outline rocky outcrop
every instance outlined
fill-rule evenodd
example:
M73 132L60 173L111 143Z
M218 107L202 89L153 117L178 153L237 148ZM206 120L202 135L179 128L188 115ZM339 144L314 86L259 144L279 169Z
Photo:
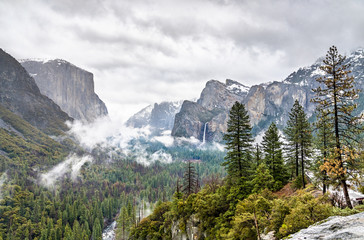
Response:
M33 125L41 129L50 134L59 133L60 130L67 130L67 126L65 125L65 121L72 120L66 113L62 111L60 107L47 97L41 94L41 93L33 78L28 73L21 65L18 61L1 49L0 50L0 104L21 117Z
M318 239L329 240L338 239L343 240L364 239L364 212L344 217L340 216L336 216L330 217L322 223L313 225L307 228L302 230L297 233L290 236L289 239L295 239L299 240L303 239L310 240Z
M35 80L42 94L47 96L60 106L62 110L69 114L73 118L86 122L90 122L99 117L106 116L108 112L104 102L100 100L98 96L94 91L94 85L93 74L75 66L67 61L57 59L55 60L46 61L26 60L21 60L22 65Z
M209 123L217 114L203 107L199 104L195 102L187 101L187 100L183 102L180 112L176 114L174 126L172 132L172 136L189 137L194 137L197 139L203 139L204 127L205 123Z
M203 239L206 237L199 229L200 220L195 216L197 215L191 215L189 219L187 221L185 226L186 230L182 231L179 227L179 220L173 222L172 225L171 229L172 235L172 240L186 240Z
M154 105L150 105L140 111L127 120L126 125L128 126L138 128L149 126L155 130L160 131L168 130L172 130L174 123L176 114L180 111L183 101L174 101L172 102L167 102L155 103Z
M312 89L318 86L316 79L324 74L319 68L323 60L320 59L312 65L308 67L301 68L287 77L284 81L278 82L277 81L253 86L249 88L235 81L227 80L225 84L215 80L208 81L199 98L197 103L183 105L179 114L177 114L172 132L172 136L181 137L196 137L202 141L201 127L207 122L207 141L222 141L222 136L226 132L229 110L235 101L244 103L249 114L251 124L253 128L252 132L255 136L266 129L273 121L281 130L288 119L290 111L296 98L304 108L309 117L314 113L315 107L310 101L314 95ZM359 49L348 56L345 63L350 65L350 69L355 80L357 88L364 89L364 49ZM364 96L362 93L357 102L358 103L357 114L364 112ZM200 112L208 112L213 116L209 119L199 119Z

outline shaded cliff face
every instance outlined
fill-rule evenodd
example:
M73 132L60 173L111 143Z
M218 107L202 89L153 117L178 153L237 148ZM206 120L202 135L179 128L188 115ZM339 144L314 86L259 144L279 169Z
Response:
M97 118L108 114L107 108L94 91L94 87L93 74L75 66L66 61L57 59L44 62L40 61L26 60L21 60L23 66L35 80L42 94L46 95L59 105L63 111L64 111L74 118L86 122L91 122Z
M226 133L229 111L235 101L244 103L249 114L251 124L253 128L252 133L255 135L262 131L265 131L272 121L277 124L278 128L282 129L288 119L290 111L296 99L300 102L309 117L314 113L315 107L310 101L314 95L312 89L318 86L316 79L324 74L318 67L323 63L321 58L315 63L308 67L301 68L289 75L284 81L267 83L253 86L249 88L235 81L227 80L225 84L214 80L208 81L199 98L197 103L183 105L180 112L176 117L172 133L172 136L181 137L196 137L202 141L204 128L202 127L207 121L207 130L206 137L207 141L214 141L221 142L223 134ZM351 74L355 79L357 88L364 89L364 49L359 49L348 56L345 63L350 65ZM358 106L356 113L364 112L364 95L362 92L357 102ZM212 114L211 119L199 119L199 112L208 112Z
M202 92L199 99L195 102L185 101L180 111L176 116L174 126L172 132L172 136L181 137L194 137L202 141L204 136L205 136L206 141L216 141L218 142L222 141L223 134L227 129L227 123L230 109L236 101L240 102L244 100L248 93L249 88L233 80L226 80L225 84L215 80L212 80L207 82L205 87Z
M20 116L33 125L45 131L46 133L53 134L59 133L60 130L67 130L67 126L63 123L68 120L73 120L66 113L62 111L60 107L47 97L41 94L41 93L33 78L28 73L21 65L18 61L1 49L0 50L0 103L6 108Z
M128 126L138 128L149 126L155 130L160 131L168 130L172 130L174 123L176 114L180 111L182 105L182 101L172 101L174 102L169 102L155 103L154 105L150 105L140 111L127 120L126 125Z
M172 130L172 136L187 137L193 137L197 139L203 139L204 127L205 123L210 122L216 114L214 112L210 111L202 106L195 102L187 101L187 100L183 102L180 112L176 114L174 126Z

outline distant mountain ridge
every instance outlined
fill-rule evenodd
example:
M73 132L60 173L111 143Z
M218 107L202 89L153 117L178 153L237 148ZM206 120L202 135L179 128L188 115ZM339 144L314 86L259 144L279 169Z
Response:
M310 101L314 96L312 89L318 86L316 79L324 74L319 68L322 64L322 58L320 58L310 66L300 68L282 81L275 81L256 85L249 87L242 84L237 81L227 79L225 83L215 80L211 80L207 82L205 87L202 91L198 100L194 101L184 100L179 112L172 111L168 113L169 119L173 119L173 114L175 112L174 122L171 135L175 137L193 137L202 141L205 135L206 141L213 142L211 141L221 142L223 136L226 131L229 112L231 107L235 101L244 103L249 114L254 136L262 134L267 128L271 122L275 122L280 130L284 127L291 109L296 98L304 108L309 118L314 114L315 106ZM360 48L348 55L344 64L350 64L350 69L355 80L355 87L362 90L364 89L364 49ZM151 114L154 107L150 105L136 114L128 120L128 125L134 127L142 127L150 124ZM357 101L358 105L356 112L358 114L364 112L364 93L361 92ZM154 118L156 122L164 117L156 115Z
M23 66L35 80L42 94L47 96L60 106L62 110L66 112L75 119L87 122L91 122L99 117L106 116L108 112L105 104L94 91L94 85L93 74L74 65L64 60L58 59L52 60L30 59L19 60Z
M0 104L14 113L18 115L33 125L49 134L55 134L68 129L64 122L72 119L64 112L63 112L59 106L46 96L42 95L35 81L21 65L16 59L1 49L0 50Z
M175 119L175 115L180 111L183 101L164 101L166 102L156 103L154 105L150 105L141 110L128 119L126 125L130 127L140 128L150 126L152 130L159 131L172 130L174 123Z
M296 98L304 108L309 117L314 113L315 107L310 101L314 95L312 89L318 86L316 79L324 73L318 68L322 63L322 59L318 59L313 65L299 69L291 74L283 81L277 81L255 85L249 88L236 81L228 80L224 83L214 80L208 81L197 102L184 101L180 111L176 116L174 126L172 130L172 136L179 137L194 137L202 141L204 133L207 141L214 141L221 142L223 135L226 131L229 111L235 101L244 103L249 114L251 123L253 127L253 134L256 135L267 128L271 122L275 122L281 130L284 127L291 109ZM350 69L356 81L356 87L360 89L364 89L364 49L359 49L348 56L345 63L350 65ZM358 113L364 111L364 97L361 93L358 102ZM207 125L205 134L205 123Z

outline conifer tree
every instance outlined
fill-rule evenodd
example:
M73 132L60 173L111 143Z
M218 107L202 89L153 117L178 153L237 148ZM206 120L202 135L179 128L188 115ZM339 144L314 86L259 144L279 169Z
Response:
M92 231L92 240L101 240L102 238L102 231L99 219L97 218L95 218L95 219Z
M312 133L311 126L309 122L306 114L303 109L302 107L300 113L299 111L298 119L299 139L298 137L300 149L301 165L301 171L302 185L304 189L305 187L305 167L308 163L308 158L311 156L312 152Z
M271 175L267 166L263 163L261 163L257 168L252 181L251 181L253 189L252 190L253 193L258 193L265 189L273 189L274 183L274 179L272 175Z
M321 165L326 165L327 160L329 155L331 154L330 152L334 145L333 144L333 130L331 122L329 120L328 115L326 111L319 111L318 113L317 120L314 125L315 125L316 135L315 139L316 141L316 145L320 151L320 155L318 157L318 164L319 166L315 168L320 172L316 175L320 178L322 182L322 186L323 194L325 194L327 190L328 184L328 177L327 172L325 169L321 170L319 169Z
M294 104L289 115L289 119L286 127L284 130L288 144L287 145L287 155L289 164L293 169L292 165L294 165L295 173L295 177L301 176L302 184L303 188L305 188L305 165L307 165L307 158L311 155L312 147L312 135L311 126L305 113L303 108L296 99ZM299 168L302 171L299 174Z
M316 97L312 101L316 103L319 110L326 111L333 127L335 143L334 152L333 156L328 159L327 164L322 165L322 169L334 176L341 182L346 203L349 208L352 208L352 206L348 192L347 182L346 184L348 165L344 160L344 148L352 149L356 141L358 141L358 135L363 130L360 122L361 116L354 116L352 111L357 107L354 100L358 98L358 90L354 88L354 78L350 76L349 65L344 63L346 58L339 54L336 47L332 46L328 51L320 69L325 72L325 75L317 79L317 83L321 83L319 87L312 90L316 93Z
M130 221L130 217L128 213L127 207L125 205L121 208L120 213L117 222L119 231L117 233L118 238L123 239L127 239L127 233Z
M289 114L289 120L288 118L286 129L285 127L284 132L287 142L287 154L288 162L290 169L294 169L295 177L298 177L299 173L299 131L298 127L299 117L299 113L302 109L302 107L299 103L298 100L296 100ZM292 171L291 176L292 178L293 173Z
M256 165L257 168L262 162L262 155L261 148L258 143L256 143L255 148L254 158Z
M243 179L251 175L251 145L253 141L251 134L251 128L248 114L246 110L244 105L238 102L235 102L230 111L228 123L227 132L224 136L226 143L227 154L225 158L225 162L222 164L226 169L228 173L228 177L232 180L237 180L238 183Z
M197 177L195 168L191 161L188 161L184 175L183 181L184 179L183 193L184 193L187 198L190 194L195 193L197 186Z
M281 187L286 181L286 173L283 161L282 148L282 142L281 142L277 127L275 123L271 123L271 124L263 137L262 146L263 146L264 156L265 163L268 168L270 173L273 177L275 182L275 188L277 189Z

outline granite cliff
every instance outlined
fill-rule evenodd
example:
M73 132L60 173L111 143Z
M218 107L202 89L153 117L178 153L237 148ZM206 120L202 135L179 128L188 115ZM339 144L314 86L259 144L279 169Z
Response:
M64 60L57 59L55 60L46 61L28 60L21 60L22 65L34 79L42 94L47 96L60 106L62 110L69 114L72 118L86 122L91 122L97 118L109 114L104 103L94 91L94 85L93 74L78 67Z
M56 134L66 130L67 130L67 126L65 125L65 121L72 120L66 113L62 111L60 107L47 97L42 95L34 80L15 58L14 58L1 49L0 50L0 104L14 113L18 115L33 125L49 134Z

